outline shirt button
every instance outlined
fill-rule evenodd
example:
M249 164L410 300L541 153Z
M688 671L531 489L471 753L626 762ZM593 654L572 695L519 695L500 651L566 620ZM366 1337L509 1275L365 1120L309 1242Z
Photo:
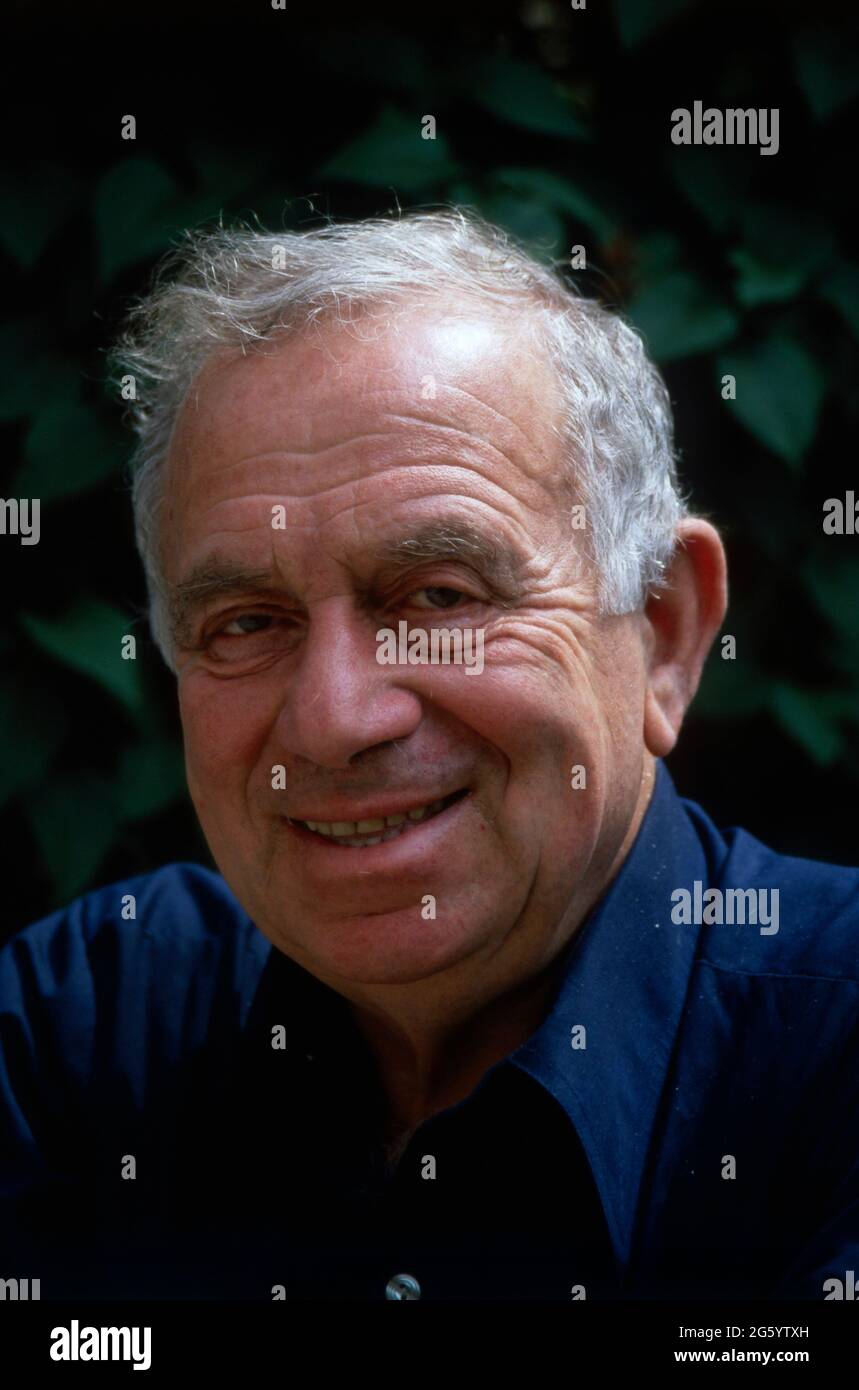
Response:
M399 1301L420 1299L421 1291L418 1281L412 1276L408 1274L397 1274L391 1278L386 1287L385 1293L387 1299Z

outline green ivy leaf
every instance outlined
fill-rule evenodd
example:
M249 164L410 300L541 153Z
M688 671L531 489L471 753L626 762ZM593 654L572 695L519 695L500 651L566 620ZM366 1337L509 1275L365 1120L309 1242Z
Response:
M107 779L91 771L53 776L28 798L27 812L44 863L48 870L57 902L65 902L79 894L92 880L98 868L115 839L118 825L111 785Z
M726 233L739 222L745 190L752 181L754 166L750 160L737 162L734 151L718 147L688 146L670 146L664 153L663 158L675 187L691 203L708 227L722 234Z
M556 211L539 200L518 195L511 192L499 192L484 200L484 210L489 219L505 228L518 239L529 244L534 254L545 259L556 256L564 240L565 222Z
M814 437L825 388L824 374L809 353L795 340L783 333L774 334L752 347L742 348L719 357L718 375L731 374L736 377L736 399L729 404L752 435L791 465L797 466Z
M80 372L73 361L62 357L56 353L40 352L28 347L24 341L14 341L14 325L5 325L6 331L0 330L5 340L0 345L0 420L9 421L38 415L45 407L47 401L57 404L78 399L81 381Z
M820 292L825 299L841 312L855 336L859 339L859 268L855 264L844 261L832 272L822 284Z
M802 267L792 264L777 266L767 263L754 252L742 247L737 247L729 253L729 260L738 272L735 290L738 300L747 307L753 307L761 303L786 300L793 297L802 287L806 278Z
M489 55L468 68L463 79L467 95L476 103L500 119L522 128L548 135L579 141L592 139L589 126L575 110L568 96L556 80L537 66L505 55Z
M835 635L829 657L838 669L859 675L859 559L828 537L829 544L826 561L820 554L806 562L802 572L804 587ZM823 518L821 501L820 525ZM857 710L859 710L859 694L857 694Z
M618 221L600 203L566 178L545 169L522 167L509 167L496 170L490 181L490 187L496 190L496 196L514 195L526 201L537 202L550 209L560 211L593 230L602 242L609 241L618 231Z
M822 273L836 253L835 239L829 226L810 210L769 204L751 203L744 206L741 216L743 244L729 252L729 258L738 271L736 294L741 303L749 307L793 297L814 277Z
M43 683L28 676L16 678L14 682L0 686L0 807L44 778L65 736L67 721L63 705L57 694Z
M804 30L794 38L794 55L798 82L817 121L825 121L859 93L859 56L855 44L843 30L834 31L818 30Z
M760 712L766 705L767 691L766 677L746 661L741 664L735 660L724 661L719 654L719 638L705 667L700 687L694 702L694 712L708 718L733 720L748 718ZM738 638L738 650L742 650L747 643Z
M423 139L420 119L407 115L389 106L382 110L375 123L343 148L319 170L319 178L361 183L373 186L419 190L434 186L462 172L452 158L443 130L438 130L435 140Z
M47 502L81 493L101 483L107 478L120 476L126 459L126 448L90 408L78 401L52 397L50 379L42 383L43 408L31 427L26 439L23 461L15 475L13 487L21 495L36 496Z
M654 281L680 268L682 256L682 245L676 234L660 230L654 230L638 238L635 249L635 255L638 278L646 284L650 281Z
M180 195L177 184L161 165L149 159L128 157L108 170L97 183L93 210L100 278L107 285L119 271L166 249L176 224L169 205Z
M625 47L632 48L674 19L683 12L696 4L698 0L644 0L614 0L614 8L619 34Z
M0 184L0 244L18 264L29 270L36 264L47 246L77 209L81 196L81 180L69 170L60 165L38 165L23 182L13 187L8 175Z
M99 598L89 597L77 601L60 616L49 618L29 613L21 613L20 620L31 639L39 648L65 665L91 678L123 704L132 715L139 716L143 711L143 694L136 661L123 659L121 654L122 640L133 629L133 620L113 605Z
M784 729L804 750L813 761L822 766L830 765L844 749L844 738L825 701L820 695L782 682L775 682L770 689L770 704L775 717Z
M273 157L269 151L255 150L254 160L249 162L246 152L237 148L232 150L226 149L207 140L191 136L186 145L187 155L203 188L217 191L218 199L222 202L237 196L253 185L263 172L267 172Z
M665 362L694 355L723 345L734 337L739 327L739 317L696 276L688 271L679 269L663 274L643 288L634 298L628 307L629 316L645 336L651 353L658 361Z
M147 737L127 745L122 752L116 783L117 812L125 821L142 819L163 809L178 799L185 789L184 761L180 744L171 739Z

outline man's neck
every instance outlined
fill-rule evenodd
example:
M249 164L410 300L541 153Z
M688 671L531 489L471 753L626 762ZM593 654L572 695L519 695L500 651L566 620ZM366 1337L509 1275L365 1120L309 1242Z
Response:
M513 1051L535 1031L546 1016L560 981L560 959L556 959L539 977L519 986L515 992L493 1000L458 1026L428 1030L424 1037L411 1030L408 1036L397 1032L389 1020L352 1004L352 1014L374 1056L387 1103L383 1140L395 1156L423 1121L467 1097L490 1068Z
M424 1120L469 1096L487 1071L528 1039L546 1018L563 977L569 944L597 901L602 897L624 862L650 801L655 778L655 763L648 761L636 810L608 873L599 888L571 912L560 939L562 943L549 962L536 969L513 968L506 983L479 997L492 970L472 972L469 987L453 987L448 980L436 993L408 999L408 1010L389 1010L352 1000L350 1010L374 1057L386 1101L386 1123L382 1139L394 1155Z

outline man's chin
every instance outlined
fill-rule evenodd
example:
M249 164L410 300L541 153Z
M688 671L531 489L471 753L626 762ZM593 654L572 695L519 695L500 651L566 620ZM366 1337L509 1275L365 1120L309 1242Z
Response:
M337 988L342 984L387 985L418 983L451 968L477 951L488 937L471 913L447 913L444 918L421 915L432 910L430 903L417 907L413 904L405 908L316 921L309 915L299 924L271 924L265 933L279 949L314 975Z

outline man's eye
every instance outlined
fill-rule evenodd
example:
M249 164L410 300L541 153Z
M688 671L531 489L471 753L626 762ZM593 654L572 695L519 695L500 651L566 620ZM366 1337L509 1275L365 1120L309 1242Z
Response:
M266 626L273 621L271 615L261 614L243 614L231 620L221 630L222 634L231 635L249 635L264 630Z
M415 591L413 597L423 593L429 597L431 607L446 608L453 607L465 597L463 592L450 587L440 586L429 586ZM418 603L414 605L420 607Z

